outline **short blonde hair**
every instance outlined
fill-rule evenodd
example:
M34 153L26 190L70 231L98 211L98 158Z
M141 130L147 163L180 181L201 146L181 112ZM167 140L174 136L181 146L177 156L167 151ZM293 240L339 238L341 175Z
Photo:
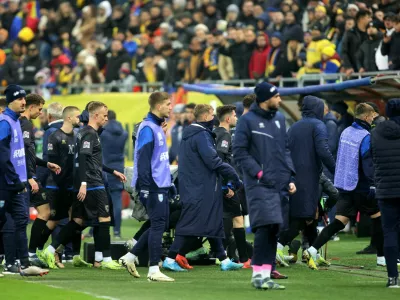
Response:
M194 111L194 116L196 120L200 119L203 115L210 112L210 110L213 110L213 107L211 105L205 104L199 104L195 106Z
M357 118L364 115L368 115L375 112L374 108L368 104L364 103L359 103L355 108L354 112L354 116Z

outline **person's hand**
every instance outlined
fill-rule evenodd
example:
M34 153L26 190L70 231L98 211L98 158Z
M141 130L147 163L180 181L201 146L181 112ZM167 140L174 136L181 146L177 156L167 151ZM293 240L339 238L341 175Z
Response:
M162 127L162 129L166 135L167 133L168 126L167 122L164 121L161 125Z
M354 69L352 68L348 68L350 69L346 69L345 74L346 72L346 76L350 76L353 72L354 74Z
M121 183L122 182L126 182L127 180L125 175L120 172L119 172L115 170L113 173L113 175L119 179Z
M86 195L87 191L87 187L86 184L82 184L79 190L77 197L78 200L82 202L85 200Z
M31 191L33 195L34 194L38 192L39 191L39 187L36 181L32 178L28 180L29 183L31 187Z
M289 190L288 190L290 195L292 195L297 191L296 187L294 183L289 183Z
M49 169L57 175L59 175L61 171L61 167L59 165L49 162L47 164L47 168Z
M359 73L364 73L365 71L365 69L364 68L360 68L359 71Z
M233 190L232 190L228 188L228 193L224 196L227 198L231 198L235 195L234 194Z

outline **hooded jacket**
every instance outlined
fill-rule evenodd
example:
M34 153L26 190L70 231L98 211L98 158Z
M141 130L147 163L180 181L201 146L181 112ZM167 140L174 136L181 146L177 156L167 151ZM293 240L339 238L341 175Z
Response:
M206 128L203 123L195 123L188 126L184 129L182 139L179 150L179 167L178 172L180 195L180 199L182 206L182 211L180 219L176 227L176 235L220 238L224 238L223 221L223 209L221 181L221 176L227 181L231 180L237 183L239 179L234 169L228 164L223 162L216 151L215 136L210 129Z
M337 150L339 138L338 131L337 120L335 116L330 112L329 112L323 117L323 121L327 129L328 141L328 143L329 149L334 157L336 157Z
M121 123L115 120L109 120L109 122L105 125L104 130L100 136L100 139L103 146L103 163L108 167L123 173L124 169L124 157L125 145L128 138L128 134L122 127ZM115 176L109 176L107 173L109 184L111 189L118 187L122 187L122 185Z
M359 50L357 54L357 65L358 69L364 68L366 72L377 72L378 68L376 62L376 53L379 48L382 38L382 36L379 32L378 35L372 39L365 40L361 45Z
M378 200L400 198L400 187L398 183L400 180L400 174L398 171L400 168L400 132L399 117L387 120L377 125L371 133L371 142L373 163L374 165L375 177L376 197Z
M119 71L123 63L127 63L130 65L131 61L130 57L124 48L123 50L119 51L115 56L111 54L107 59L106 74L105 78L107 83L108 83L114 80L119 80Z
M288 133L289 139L289 147L294 166L296 170L296 183L297 191L290 199L290 213L291 217L300 218L314 218L317 210L319 195L318 191L320 176L322 172L322 162L332 174L335 170L335 161L329 149L328 142L328 136L325 124L323 122L324 104L322 100L313 96L306 96L303 101L302 110L302 119L294 124L290 129Z

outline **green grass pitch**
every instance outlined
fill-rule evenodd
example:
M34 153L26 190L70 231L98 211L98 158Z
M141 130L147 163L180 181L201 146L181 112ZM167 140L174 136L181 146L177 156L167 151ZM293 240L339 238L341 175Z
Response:
M364 266L364 269L350 268L333 266L326 270L311 271L304 264L297 264L287 268L278 268L283 273L289 275L289 279L278 281L286 286L286 291L256 291L250 285L251 270L243 270L231 272L223 272L216 266L195 267L192 271L184 273L166 273L177 280L173 283L166 283L148 282L146 278L147 268L138 268L142 278L138 279L132 278L126 270L115 271L91 269L77 269L68 264L64 270L52 270L49 275L42 278L23 278L19 276L7 276L0 279L0 299L9 300L19 299L30 300L79 300L100 299L119 300L146 299L169 300L192 299L212 300L225 299L233 300L254 299L281 299L310 300L319 299L323 300L342 299L354 300L359 299L399 299L400 291L395 289L385 289L386 275L384 268L376 267L376 259L374 255L359 256L354 253L368 244L368 239L359 239L342 233L340 242L330 242L328 248L328 257L333 264ZM131 237L139 225L135 220L124 221L122 232L125 238Z

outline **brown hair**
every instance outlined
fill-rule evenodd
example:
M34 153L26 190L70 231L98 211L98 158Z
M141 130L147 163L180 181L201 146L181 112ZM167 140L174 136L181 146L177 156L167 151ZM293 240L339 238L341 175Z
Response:
M68 106L63 109L62 115L64 119L68 116L73 112L75 111L79 111L79 108L75 106Z
M151 110L155 108L156 106L156 105L160 104L166 100L169 99L169 94L165 92L153 92L149 97L148 104L149 102L150 108Z
M243 101L243 107L249 109L252 103L254 103L256 100L256 96L253 92L253 94L249 94L244 97L242 103Z
M224 117L229 114L233 114L231 113L236 110L236 107L233 105L222 105L224 106L219 106L217 109L217 116L221 123L222 122L223 122Z
M104 103L97 101L92 101L88 106L88 111L90 115L94 114L95 113L100 109L103 107L107 108L107 107Z
M213 110L213 107L211 105L205 104L198 104L194 109L194 116L196 120L200 120L198 119L206 113L209 113L210 110Z
M6 100L7 99L3 97L1 98L0 99L0 107L5 108L7 105Z
M32 105L34 105L38 106L42 104L43 106L45 103L45 101L41 95L37 94L28 94L26 97L26 107L28 107Z
M354 112L354 116L357 118L363 115L374 113L375 113L375 111L373 107L368 104L364 103L359 103L355 108Z

